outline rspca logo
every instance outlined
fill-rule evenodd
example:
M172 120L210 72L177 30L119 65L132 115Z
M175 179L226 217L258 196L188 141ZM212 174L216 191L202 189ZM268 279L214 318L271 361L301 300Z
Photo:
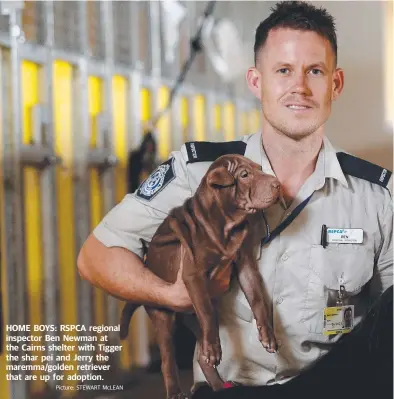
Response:
M327 233L332 234L336 234L336 233L340 234L344 233L344 229L329 229L328 228Z
M169 165L162 165L158 167L158 168L143 184L140 191L143 195L151 197L153 195L161 188L164 182L165 176L168 171L170 167Z
M137 191L136 196L149 201L153 198L166 186L175 178L175 175L173 167L173 163L174 159L172 158L159 166L158 166L154 172L145 180Z
M379 181L383 183L385 178L387 174L387 170L385 169L384 168L379 179Z

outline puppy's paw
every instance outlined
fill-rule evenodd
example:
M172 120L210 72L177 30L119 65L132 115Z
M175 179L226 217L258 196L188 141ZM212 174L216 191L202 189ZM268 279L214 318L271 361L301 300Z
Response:
M218 339L215 343L211 343L207 340L203 340L202 344L201 353L203 361L204 361L208 364L213 367L216 367L220 362L222 358L222 354L220 342Z
M267 326L263 326L257 325L257 328L259 332L259 339L265 349L270 353L276 353L278 349L278 346L273 332L271 328Z

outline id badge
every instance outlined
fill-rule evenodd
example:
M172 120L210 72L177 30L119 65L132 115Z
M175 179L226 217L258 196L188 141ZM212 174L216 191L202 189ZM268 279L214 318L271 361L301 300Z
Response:
M348 305L346 306L326 307L324 310L324 323L323 334L326 335L340 334L349 333L353 329L354 323L354 305Z
M359 228L327 228L327 243L338 244L363 244L363 229Z

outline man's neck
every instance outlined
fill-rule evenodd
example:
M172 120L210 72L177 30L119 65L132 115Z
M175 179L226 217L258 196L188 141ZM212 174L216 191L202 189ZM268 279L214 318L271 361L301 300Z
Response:
M284 135L266 129L263 134L263 146L272 168L282 187L284 197L287 203L290 203L305 182L314 172L319 152L323 142L323 131L317 131L309 136L299 140L295 140Z

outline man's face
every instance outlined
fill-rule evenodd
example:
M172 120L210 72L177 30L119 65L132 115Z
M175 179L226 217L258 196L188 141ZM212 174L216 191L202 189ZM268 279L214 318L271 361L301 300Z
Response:
M263 116L272 127L283 134L298 140L311 134L320 128L329 117L331 109L331 103L341 93L343 86L343 71L335 68L334 53L328 41L314 32L280 28L270 32L264 47L259 50L255 67L249 69L247 73L247 80L250 89L261 101Z

